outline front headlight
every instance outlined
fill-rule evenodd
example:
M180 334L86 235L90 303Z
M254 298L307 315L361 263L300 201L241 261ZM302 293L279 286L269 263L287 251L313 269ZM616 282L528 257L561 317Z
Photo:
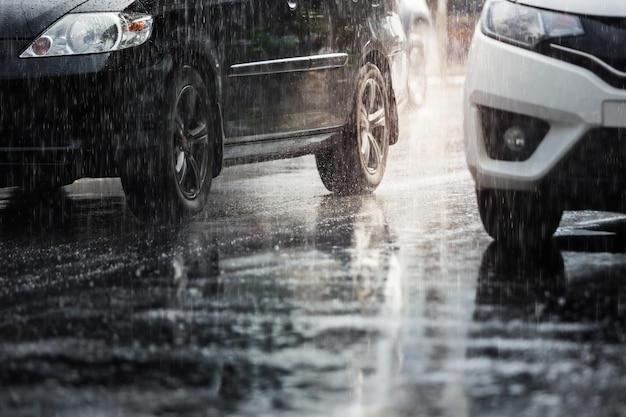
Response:
M36 39L30 45L19 57L27 58L104 53L140 45L148 40L152 31L152 17L144 14L114 13L79 13L66 15L47 29Z
M579 18L572 15L525 6L505 0L494 0L486 5L482 20L482 29L485 34L499 40L530 49L534 48L538 43L547 39L583 35L585 31Z

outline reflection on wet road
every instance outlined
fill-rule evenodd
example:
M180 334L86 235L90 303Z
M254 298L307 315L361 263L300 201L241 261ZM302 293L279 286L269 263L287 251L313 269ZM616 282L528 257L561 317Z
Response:
M327 194L317 175L312 157L230 168L215 181L211 204L199 218L178 227L149 227L136 221L126 207L118 180L84 181L50 196L31 196L0 189L0 415L6 416L321 416L626 416L625 320L626 224L621 216L593 213L567 214L551 247L539 253L514 253L492 244L482 230L475 206L471 179L465 167L459 115L461 84L431 84L426 106L402 119L403 141L391 149L387 178L372 197L338 197Z
M475 309L468 337L468 347L465 365L468 395L473 399L469 414L485 416L518 415L587 415L620 416L626 414L626 403L624 399L626 364L623 357L626 338L626 312L623 304L626 291L626 253L582 252L566 250L569 241L557 238L554 246L537 255L526 258L492 244L484 254L479 275Z

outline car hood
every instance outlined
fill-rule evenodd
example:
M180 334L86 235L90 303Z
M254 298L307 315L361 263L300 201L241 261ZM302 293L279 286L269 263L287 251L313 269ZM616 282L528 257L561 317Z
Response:
M32 0L12 1L2 1L2 11L0 14L0 39L32 38L41 32L50 25L64 15L75 8L86 2L88 0Z
M626 17L626 1L622 0L596 0L594 1L586 0L518 0L517 3L532 6L575 14L611 17Z

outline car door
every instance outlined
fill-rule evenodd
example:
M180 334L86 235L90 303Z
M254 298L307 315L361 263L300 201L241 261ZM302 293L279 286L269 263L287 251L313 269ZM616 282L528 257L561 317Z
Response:
M224 11L223 19L228 22L224 27L223 35L225 48L224 52L227 76L224 87L224 126L227 144L262 140L302 129L305 125L301 116L305 107L301 90L309 65L307 46L308 30L306 19L298 0L242 0L231 3Z
M349 102L353 95L352 86L349 75L351 56L353 65L355 56L351 49L355 47L352 37L347 29L351 24L348 16L342 11L340 4L343 0L300 0L300 7L307 23L308 35L305 47L309 58L309 68L302 77L301 92L301 98L304 104L302 116L303 128L311 130L317 130L337 127L345 123L349 106Z

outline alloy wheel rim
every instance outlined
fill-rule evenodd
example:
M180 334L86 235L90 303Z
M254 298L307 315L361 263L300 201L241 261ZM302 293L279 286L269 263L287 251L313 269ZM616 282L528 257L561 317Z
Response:
M180 92L178 96L173 117L174 127L174 167L177 186L181 194L188 200L194 200L199 194L207 175L207 162L209 155L209 145L207 109L198 91L192 85L187 85Z
M384 92L378 82L372 78L368 78L364 83L361 90L358 111L358 139L359 153L362 165L370 175L375 175L383 163L384 157L384 144L387 134L387 121L385 99Z

